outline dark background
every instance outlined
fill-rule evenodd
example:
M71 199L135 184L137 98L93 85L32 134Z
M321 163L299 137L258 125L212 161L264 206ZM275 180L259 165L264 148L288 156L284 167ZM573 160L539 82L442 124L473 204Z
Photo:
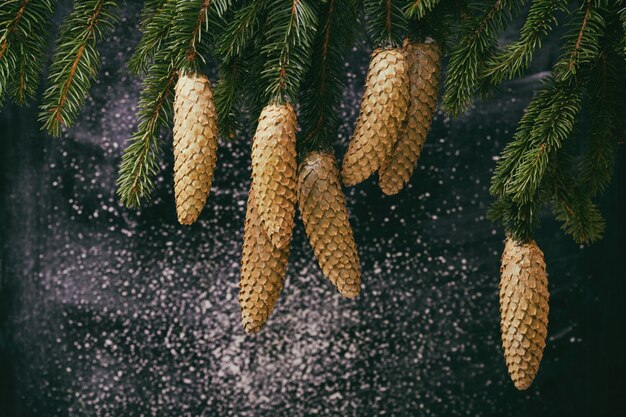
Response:
M551 290L549 337L539 374L529 391L517 392L508 378L500 346L497 286L503 231L486 219L489 180L498 154L511 137L524 108L558 51L550 41L528 76L507 85L495 100L479 103L459 121L437 114L419 166L409 187L396 197L384 197L373 179L346 191L363 270L362 294L355 300L342 299L320 272L299 220L295 231L285 288L269 323L259 336L246 336L239 323L238 276L246 196L249 183L249 131L220 146L214 188L198 223L188 228L177 224L173 199L171 137L165 139L163 168L152 203L137 211L121 208L115 196L116 173L124 144L132 131L140 81L129 77L125 64L138 38L136 28L139 6L130 1L112 39L102 45L103 67L78 124L57 141L40 132L36 108L3 107L0 117L0 269L0 417L92 416L343 415L506 416L617 416L626 413L623 384L626 367L624 351L625 285L623 272L626 201L624 194L624 153L621 149L614 183L600 202L608 224L604 240L589 247L579 247L561 233L558 224L546 215L536 239L546 254ZM350 74L342 110L344 120L337 150L341 157L356 117L369 53L366 46L353 53L345 70Z

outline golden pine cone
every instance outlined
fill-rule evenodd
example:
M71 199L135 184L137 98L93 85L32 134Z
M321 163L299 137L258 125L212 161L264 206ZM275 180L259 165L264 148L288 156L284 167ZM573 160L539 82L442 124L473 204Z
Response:
M390 153L397 139L402 122L406 116L409 96L409 83L408 70L405 57L400 49L376 49L372 55L367 75L365 90L361 103L360 112L355 129L342 163L342 176L345 186L353 186L368 178L371 174L378 170Z
M439 80L441 69L441 52L436 42L429 40L423 43L413 43L405 40L403 51L408 64L409 84L409 100L407 116L402 125L398 139L391 154L385 161L379 171L379 185L382 191L388 195L397 194L409 180L416 166L429 130L436 107L438 96Z
M269 238L277 247L284 248L288 246L291 238L293 228L296 197L296 171L297 167L296 158L296 116L291 104L285 105L268 105L262 111L253 141L252 150L252 186L256 194L256 202L263 227Z
M517 389L522 390L527 389L531 384L537 373L546 343L549 307L548 303L549 297L548 284L544 254L534 241L523 243L509 237L506 241L501 263L500 302L502 343L508 371Z
M298 175L298 201L301 214L307 235L324 274L337 288L344 297L355 297L360 291L360 267L359 258L348 216L345 199L339 178L339 172L334 155L324 152L313 152L308 154L299 166Z
M175 88L173 140L174 144L174 173L176 208L178 219L181 224L191 224L195 222L204 206L211 187L217 156L218 133L217 124L217 115L214 105L211 84L206 76L198 74L180 75Z
M249 193L244 231L244 237L241 266L240 289L239 299L242 316L242 325L247 333L258 333L269 318L282 289L288 261L289 246L285 249L280 249L273 245L262 228L261 221L257 208L254 189L252 187Z

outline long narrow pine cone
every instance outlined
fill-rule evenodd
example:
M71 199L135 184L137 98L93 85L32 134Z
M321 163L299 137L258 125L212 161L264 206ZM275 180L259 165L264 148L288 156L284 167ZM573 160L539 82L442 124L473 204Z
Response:
M379 184L382 191L388 195L398 194L409 180L416 167L424 143L431 125L437 102L441 64L441 50L435 41L429 40L423 43L415 43L405 40L403 50L408 66L409 80L409 100L407 116L402 125L398 139L391 154L385 161L379 171Z
M401 125L406 116L409 96L409 85L408 68L405 57L402 51L398 49L376 49L372 55L367 75L364 95L361 102L360 113L355 128L342 164L342 176L345 186L353 186L366 179L381 167L390 153L397 139Z
M272 244L261 226L261 220L257 208L254 189L251 188L248 199L244 233L243 249L242 253L239 301L242 315L242 324L246 332L251 333L259 332L268 319L274 307L282 289L287 266L289 247L281 249Z
M501 330L504 355L509 373L516 388L520 390L527 389L536 376L546 343L549 307L548 302L549 298L548 283L544 254L534 241L523 243L509 237L506 241L501 262L500 300L501 322Z
M289 245L293 231L296 196L296 116L291 104L284 105L268 105L262 111L252 144L252 186L256 194L256 202L263 227L272 242L279 248L284 248Z
M299 165L298 180L298 199L299 207L307 235L324 274L337 288L344 297L355 297L360 291L360 267L359 258L348 216L345 199L339 178L339 172L334 155L324 152L310 152Z
M196 221L205 203L212 184L213 175L216 163L218 138L217 118L210 81L206 76L199 74L180 75L175 90L174 115L174 173L176 208L178 219L181 224L191 224Z

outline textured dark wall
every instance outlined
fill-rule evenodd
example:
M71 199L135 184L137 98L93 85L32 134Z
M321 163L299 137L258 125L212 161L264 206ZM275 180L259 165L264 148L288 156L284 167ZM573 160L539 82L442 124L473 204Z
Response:
M0 203L2 255L0 259L0 413L2 417L92 416L335 415L510 416L614 416L626 413L621 384L626 370L624 352L625 285L623 267L626 205L623 150L614 183L601 203L609 224L604 241L582 249L558 232L558 225L546 217L537 238L546 255L550 277L551 304L549 338L539 376L529 391L517 392L508 378L499 345L498 272L503 234L484 217L491 199L487 190L496 157L512 134L523 109L556 50L548 45L532 75L508 85L493 101L478 104L463 119L451 121L438 112L419 167L409 187L396 197L383 197L373 180L346 191L363 269L363 293L355 300L343 300L321 275L300 224L296 227L285 289L267 327L258 337L246 336L239 325L238 288L239 261L249 175L249 131L230 143L221 142L213 191L199 222L190 228L177 225L173 201L171 138L165 140L166 154L153 203L137 212L120 207L114 194L116 173L125 140L132 132L139 82L129 77L124 64L138 36L134 27L139 8L131 1L113 39L103 47L103 68L78 125L57 141L39 132L36 109L4 108L0 116ZM350 77L342 109L341 156L355 119L368 56L366 50L354 52L347 67Z

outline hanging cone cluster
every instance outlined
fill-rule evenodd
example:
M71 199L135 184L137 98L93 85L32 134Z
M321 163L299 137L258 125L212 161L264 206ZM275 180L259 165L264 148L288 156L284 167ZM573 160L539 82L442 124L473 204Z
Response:
M364 95L362 99L360 112L355 129L342 163L342 176L345 186L353 186L366 179L381 167L391 152L394 145L397 140L401 125L406 115L409 97L409 85L408 68L405 57L402 51L398 49L376 49L372 55L367 75Z
M295 112L290 104L282 105L273 104L265 107L261 114L253 140L252 151L252 187L255 191L258 213L262 221L263 228L274 245L280 248L288 247L291 237L293 228L296 197L296 126L297 122Z
M247 333L257 333L265 324L273 310L282 289L288 261L289 245L284 249L277 248L269 239L262 227L262 222L257 209L255 190L251 188L248 198L246 219L244 229L244 237L241 266L240 289L239 299L242 316L242 325Z
M431 125L437 102L441 64L441 50L435 41L429 40L423 43L416 43L405 40L403 48L403 52L408 65L409 83L409 101L407 115L402 125L398 139L390 155L384 162L379 171L379 185L382 191L388 195L398 194L409 180L416 166L424 143Z
M281 105L272 104L265 107L260 116L252 147L252 182L248 199L241 268L240 291L240 304L243 328L249 333L257 333L263 326L273 310L282 288L287 266L289 249L293 227L296 196L296 116L291 104Z
M175 88L173 140L174 144L174 174L176 209L179 222L186 225L194 223L197 219L205 203L212 184L213 175L216 163L218 138L217 118L210 81L204 75L198 74L180 75Z
M501 329L503 348L508 371L517 389L523 390L529 387L536 376L546 342L549 309L548 302L549 297L548 284L544 254L534 241L523 243L508 237L506 241L501 263L500 301L501 319Z
M360 292L360 268L359 259L349 220L344 196L339 178L339 172L334 155L324 152L310 152L301 163L298 170L298 204L307 235L324 274L337 288L344 297L355 297Z

